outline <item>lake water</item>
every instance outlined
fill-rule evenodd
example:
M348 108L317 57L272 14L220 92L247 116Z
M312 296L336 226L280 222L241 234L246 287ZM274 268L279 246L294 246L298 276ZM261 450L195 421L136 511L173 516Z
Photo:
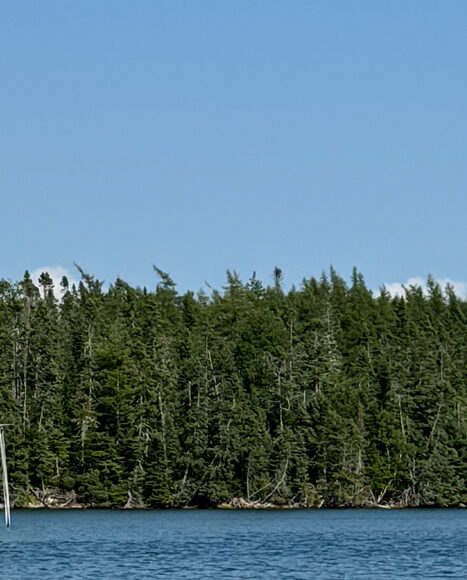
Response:
M467 510L378 510L254 511L201 510L197 511L13 511L12 528L0 530L0 555L1 577L9 580L56 579L71 579L216 578L359 579L467 579Z

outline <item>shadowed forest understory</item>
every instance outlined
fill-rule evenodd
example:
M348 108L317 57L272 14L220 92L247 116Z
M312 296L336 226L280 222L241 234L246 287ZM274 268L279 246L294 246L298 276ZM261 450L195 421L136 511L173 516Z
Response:
M276 267L271 285L265 286L254 276L246 283L230 272L221 291L179 294L171 277L156 268L157 284L154 290L134 288L119 278L105 291L100 281L80 270L81 282L75 286L62 279L60 300L56 299L51 278L43 273L36 288L27 272L20 282L0 280L0 423L12 423L6 430L10 485L18 506L29 504L34 491L52 488L75 493L80 504L123 507L130 497L131 505L157 507L214 506L240 498L245 503L306 506L423 505L456 505L467 500L467 304L449 287L444 291L429 277L425 296L420 288L408 288L404 297L373 294L355 269L348 284L332 270L318 279L305 279L299 289L283 290L280 270Z

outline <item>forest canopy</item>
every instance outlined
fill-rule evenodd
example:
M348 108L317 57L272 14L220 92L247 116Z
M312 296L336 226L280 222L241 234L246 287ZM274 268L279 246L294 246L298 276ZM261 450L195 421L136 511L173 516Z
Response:
M245 284L231 271L222 290L179 294L171 277L158 269L155 289L134 288L119 278L105 290L102 282L80 269L81 281L76 286L64 278L58 294L48 273L41 274L37 287L27 272L19 282L0 280L0 423L10 423L6 433L11 487L19 505L25 505L32 489L52 487L76 491L81 502L92 505L123 507L130 495L136 504L155 507L212 506L238 498L281 505L346 506L386 504L415 505L456 505L467 500L467 302L428 277L426 294L418 287L407 288L404 297L392 297L383 289L377 296L368 289L361 274L355 269L348 284L333 270L319 278L304 279L299 289L283 290L280 270L276 267L271 284L266 286L254 275Z

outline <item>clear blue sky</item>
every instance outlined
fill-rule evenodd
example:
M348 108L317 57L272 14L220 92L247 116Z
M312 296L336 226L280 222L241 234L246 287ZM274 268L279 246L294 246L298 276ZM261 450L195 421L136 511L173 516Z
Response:
M73 262L109 283L118 275L133 285L154 287L153 263L170 273L182 290L223 285L226 269L236 269L245 281L253 270L267 283L275 264L283 268L286 284L300 284L303 277L317 276L331 265L346 278L355 264L372 287L431 273L437 278L467 281L467 34L467 3L463 1L228 1L6 0L0 6L0 212L0 278L19 279L25 270L58 265L73 273Z

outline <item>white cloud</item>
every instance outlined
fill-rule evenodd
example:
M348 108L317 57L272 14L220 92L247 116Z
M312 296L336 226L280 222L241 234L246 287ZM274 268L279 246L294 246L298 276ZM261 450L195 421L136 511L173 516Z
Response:
M53 290L56 298L60 298L62 293L62 289L60 284L63 277L66 276L69 282L70 288L72 284L77 284L77 281L73 279L71 274L63 267L58 265L59 266L44 266L36 269L30 273L31 278L35 285L39 286L38 282L39 278L42 273L47 272L52 279L54 286Z
M428 294L426 280L421 277L413 277L408 279L405 283L396 282L385 284L385 287L391 296L405 296L405 289L409 290L411 286L420 287L425 295ZM445 277L444 279L438 279L434 280L439 284L443 291L445 290L448 284L452 286L456 295L463 299L467 299L467 282L461 281L454 281Z

